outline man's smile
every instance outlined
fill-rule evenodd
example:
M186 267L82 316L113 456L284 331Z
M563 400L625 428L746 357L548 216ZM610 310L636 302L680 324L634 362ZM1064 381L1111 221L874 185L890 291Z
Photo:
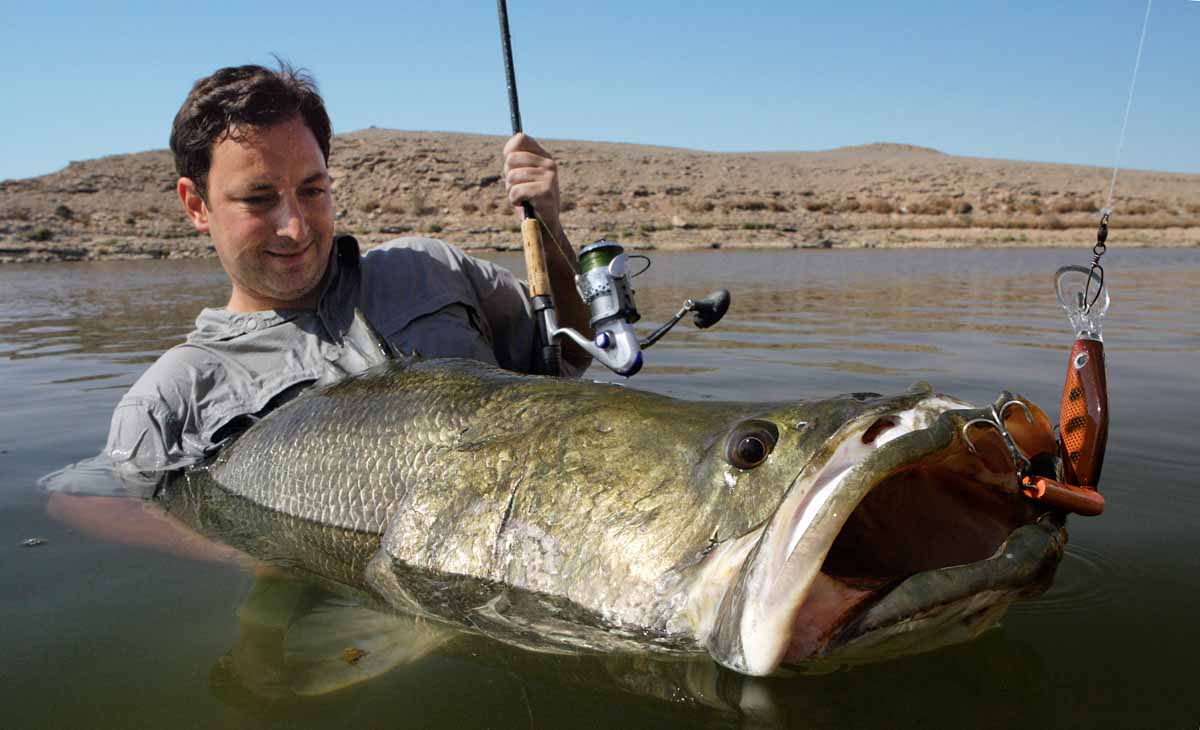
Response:
M292 263L300 261L304 256L314 248L314 242L310 241L299 248L292 250L267 250L263 253L276 260L286 263Z

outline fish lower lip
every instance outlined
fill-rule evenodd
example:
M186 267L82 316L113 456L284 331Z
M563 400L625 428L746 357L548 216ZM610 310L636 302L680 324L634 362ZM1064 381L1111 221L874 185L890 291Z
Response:
M955 606L966 603L973 596L988 592L1011 594L1013 600L1039 594L1050 584L1066 543L1066 531L1062 523L1047 516L1038 522L1017 527L990 558L972 563L924 571L880 589L875 597L859 604L855 616L836 632L823 653L834 652L854 644L870 643L870 636L905 623L914 624L937 613L939 608L948 608L952 614ZM972 617L972 610L967 606L959 611L962 621Z

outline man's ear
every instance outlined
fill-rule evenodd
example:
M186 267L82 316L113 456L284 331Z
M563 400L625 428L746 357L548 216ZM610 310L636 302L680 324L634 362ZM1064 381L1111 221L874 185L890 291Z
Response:
M210 229L208 217L209 212L206 204L194 180L187 177L180 177L177 183L177 192L188 217L198 232L209 233Z

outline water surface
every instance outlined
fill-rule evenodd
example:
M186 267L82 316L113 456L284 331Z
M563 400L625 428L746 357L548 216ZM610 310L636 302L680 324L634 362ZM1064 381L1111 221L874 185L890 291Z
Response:
M1112 423L1103 481L1108 510L1101 518L1071 518L1069 550L1050 593L1016 606L999 627L975 642L919 656L819 675L748 680L710 666L685 668L652 661L529 654L477 638L346 690L322 697L266 696L226 679L227 653L248 640L238 613L255 583L244 571L95 539L46 517L46 496L34 486L39 476L99 451L115 401L156 356L186 335L199 308L224 303L226 282L216 262L124 262L0 267L0 657L0 694L6 727L718 727L1195 727L1200 721L1200 695L1192 688L1200 666L1200 452L1195 439L1200 390L1200 250L1124 250L1114 247L1106 258L1113 303L1106 326ZM854 391L895 392L920 379L956 396L982 404L1009 388L1056 412L1072 336L1051 289L1051 275L1060 264L1087 264L1086 250L655 253L653 269L634 282L646 331L672 314L682 300L723 286L733 291L733 307L721 325L702 333L685 325L647 352L647 366L630 385L691 399L771 400ZM501 255L502 262L520 271L519 258ZM40 547L22 547L28 537L46 540Z

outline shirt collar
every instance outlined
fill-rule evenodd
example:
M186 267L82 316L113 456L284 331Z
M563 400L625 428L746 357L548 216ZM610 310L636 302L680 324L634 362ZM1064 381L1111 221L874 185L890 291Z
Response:
M318 315L336 340L341 340L341 334L353 319L353 306L345 306L356 296L361 274L359 270L360 246L352 235L335 235L329 267L318 304ZM221 308L203 308L195 323L196 330L187 337L192 342L227 340L289 322L311 312L307 310L291 309L265 310L250 312L233 312L222 306ZM349 318L343 316L349 308Z
M318 303L317 314L328 333L337 344L341 344L342 337L349 329L353 321L353 314L357 300L361 281L360 260L360 249L356 239L348 234L335 237L332 257L324 289Z

